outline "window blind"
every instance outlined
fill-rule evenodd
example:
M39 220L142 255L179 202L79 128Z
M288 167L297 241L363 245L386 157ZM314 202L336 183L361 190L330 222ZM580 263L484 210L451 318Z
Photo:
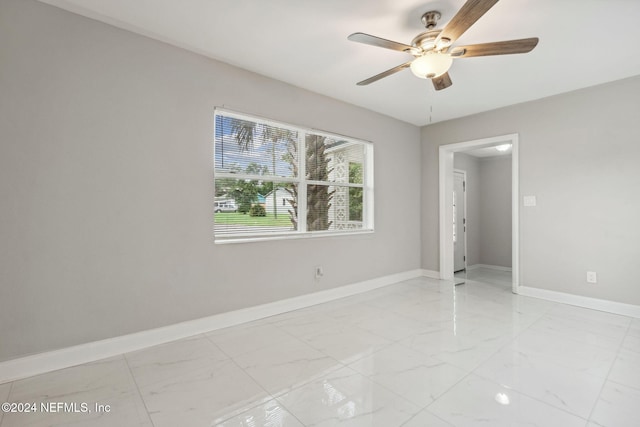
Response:
M351 138L217 109L215 114L214 139L214 231L216 240L231 240L244 237L288 236L298 234L346 233L373 229L373 148L371 143Z

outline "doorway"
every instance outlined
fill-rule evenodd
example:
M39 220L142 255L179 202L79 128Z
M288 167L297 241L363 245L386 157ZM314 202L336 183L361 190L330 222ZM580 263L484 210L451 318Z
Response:
M452 230L456 222L454 218L454 190L456 183L453 163L454 153L507 144L511 144L511 216L512 222L511 233L512 289L513 293L518 293L519 279L519 244L518 183L518 134L513 134L505 135L440 146L439 151L439 203L440 235L440 278L453 281L455 269L460 266L459 259L456 263L456 253Z
M454 255L454 273L466 270L467 249L466 240L466 171L454 170L453 203L453 233Z

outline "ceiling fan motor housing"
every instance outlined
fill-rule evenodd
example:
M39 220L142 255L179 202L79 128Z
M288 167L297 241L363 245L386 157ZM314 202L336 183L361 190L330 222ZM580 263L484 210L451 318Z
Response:
M439 11L428 11L422 15L421 20L427 31L419 34L412 41L412 46L421 50L418 52L412 52L419 55L426 52L434 50L438 50L438 51L451 45L451 40L445 37L438 38L438 37L442 30L435 30L438 20L442 17Z
M421 33L415 37L412 41L412 46L420 49L424 52L430 51L436 48L436 40L441 31L442 30L432 30Z

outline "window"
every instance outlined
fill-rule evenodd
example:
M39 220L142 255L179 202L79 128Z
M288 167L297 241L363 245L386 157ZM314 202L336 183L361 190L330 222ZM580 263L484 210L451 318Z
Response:
M227 111L216 108L214 138L214 185L215 189L214 232L216 242L252 238L324 235L330 233L352 233L373 230L373 148L371 143L347 137L316 131Z

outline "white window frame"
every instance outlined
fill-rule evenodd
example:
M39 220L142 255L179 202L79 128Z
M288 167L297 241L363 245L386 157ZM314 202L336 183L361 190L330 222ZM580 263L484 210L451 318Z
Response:
M356 235L374 232L374 203L373 142L352 137L294 125L230 110L224 108L216 107L214 111L213 158L214 186L217 179L225 178L270 181L276 183L295 183L298 188L298 219L297 230L262 233L215 233L215 218L213 232L215 244L251 242L257 241L306 238ZM217 117L220 115L291 130L297 132L298 156L298 177L262 176L247 174L216 171L215 163L216 155L216 146L215 141ZM363 180L362 184L342 182L306 180L305 136L309 133L333 139L342 139L354 144L362 145L364 150L362 168ZM363 189L363 201L362 228L356 229L313 231L307 231L307 186L312 184L339 187L354 187Z

